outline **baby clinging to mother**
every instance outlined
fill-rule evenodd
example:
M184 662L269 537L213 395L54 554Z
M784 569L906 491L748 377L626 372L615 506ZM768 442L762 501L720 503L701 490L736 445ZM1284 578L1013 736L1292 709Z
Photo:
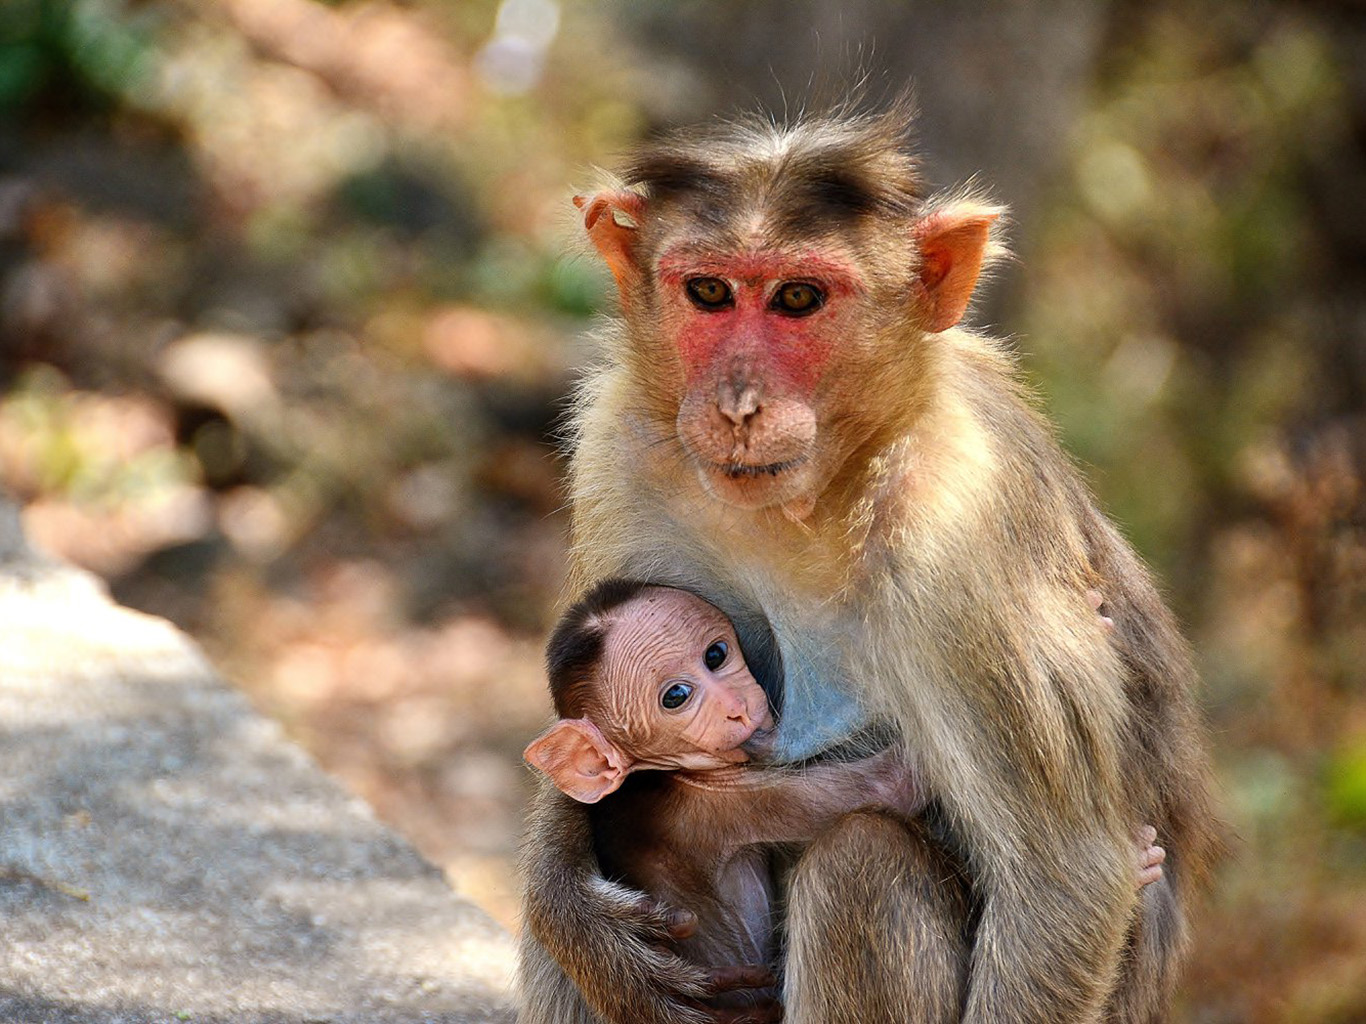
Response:
M714 968L712 1008L749 1007L748 1020L778 1019L775 984L780 971L775 898L781 882L781 862L795 844L809 844L843 815L862 810L896 815L907 827L927 803L904 759L892 748L826 759L799 767L753 767L750 758L763 750L776 723L767 696L750 672L732 625L720 610L686 591L617 578L601 581L563 615L548 644L547 664L551 696L560 719L527 747L525 755L563 794L592 805L618 792L634 772L650 771L605 805L596 821L596 851L604 874L633 886L669 907L686 909L688 931L677 936L677 953L699 966ZM929 891L961 904L966 898L960 870L945 859L943 870L920 881ZM1164 852L1144 830L1136 885L1159 880Z
M618 282L623 316L604 335L606 361L581 391L571 469L576 587L619 576L682 589L716 607L731 624L776 722L750 761L831 772L871 735L893 740L877 785L900 810L838 812L784 867L782 998L787 1021L1145 1021L1163 1019L1186 941L1184 906L1215 850L1201 729L1192 702L1194 676L1184 644L1142 564L1102 514L1018 384L1013 358L995 341L958 327L995 241L999 209L970 196L927 197L917 177L904 109L877 114L834 113L786 125L744 121L669 138L640 151L614 183L579 201L588 235ZM604 861L602 836L626 787L590 805L544 787L533 811L527 848L521 1015L524 1022L666 1022L737 1019L714 995L737 980L677 954L697 911L663 904ZM1151 824L1168 854L1159 879L1135 888L1133 836ZM1111 629L1086 597L1100 590Z

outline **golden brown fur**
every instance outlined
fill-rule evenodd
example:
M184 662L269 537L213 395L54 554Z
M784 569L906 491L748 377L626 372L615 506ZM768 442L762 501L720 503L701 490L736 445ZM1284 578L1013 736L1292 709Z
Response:
M898 118L823 121L789 130L747 125L697 143L676 142L641 157L628 177L629 226L600 243L622 286L625 321L606 332L608 358L580 395L573 469L574 581L624 574L690 587L740 621L762 612L778 637L792 698L834 693L856 721L894 722L939 802L946 840L960 853L972 885L971 966L961 1017L966 1021L1162 1021L1186 937L1182 907L1205 874L1215 847L1201 732L1192 701L1195 680L1186 647L1143 566L1104 517L1017 382L1014 361L997 343L957 328L929 335L918 232L937 208L921 198ZM820 453L833 456L816 495L746 508L716 499L679 438L678 412L694 382L669 342L672 312L660 300L651 259L681 239L727 251L816 246L859 267L863 281L857 330L842 329L832 365L806 397L817 411ZM700 972L651 950L661 922L596 874L588 818L551 797L533 813L527 863L527 1022L594 1018L582 1007L558 1017L575 1000L544 955L559 963L601 1017L616 1024L686 1020L671 996L701 991ZM820 897L868 918L906 893L892 865L920 857L921 839L906 834L845 844L873 891L861 895L834 873L803 862L791 912L793 949L851 946L838 919L819 913ZM790 1021L882 1019L892 987L827 1018L818 1008L853 966L841 959L822 965L799 959L789 969ZM1153 823L1168 854L1165 879L1133 894L1131 836L1141 822ZM934 966L881 947L863 949L906 990L942 981ZM1083 595L1101 590L1118 628L1107 635ZM941 207L970 223L988 223L994 210L973 218L961 199ZM782 725L800 734L800 700Z

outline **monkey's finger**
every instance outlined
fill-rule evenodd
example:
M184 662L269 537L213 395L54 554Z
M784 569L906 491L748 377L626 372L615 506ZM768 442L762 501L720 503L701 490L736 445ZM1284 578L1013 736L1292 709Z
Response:
M773 987L777 984L777 978L770 968L763 965L739 965L711 969L707 985L710 992L716 993L740 989Z
M1138 881L1140 888L1157 881L1162 878L1164 873L1161 865L1166 861L1166 850L1160 846L1152 845L1145 849L1140 858Z
M696 932L698 921L696 916L693 912L686 910L673 910L668 916L666 923L667 931L671 938L678 940L689 938Z
M1142 845L1146 846L1150 846L1154 845L1157 838L1157 831L1155 827L1151 825L1144 825L1139 829L1137 838Z
M695 914L685 909L668 910L664 915L664 928L669 938L676 940L682 940L690 937L696 932L698 920Z
M1103 594L1098 590L1088 589L1085 595L1092 608L1096 611L1101 620L1102 626L1108 631L1113 631L1115 627L1114 620L1102 611L1105 602Z
M1144 868L1158 867L1164 863L1166 859L1166 852L1163 847L1152 845L1145 850L1142 856L1140 866Z
M687 909L671 908L666 904L644 896L637 903L637 927L650 939L673 941L689 938L695 933L697 926L697 916Z

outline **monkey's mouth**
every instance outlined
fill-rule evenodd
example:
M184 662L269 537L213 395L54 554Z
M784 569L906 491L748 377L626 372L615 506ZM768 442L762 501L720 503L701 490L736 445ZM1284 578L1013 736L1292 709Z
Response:
M777 476L801 465L807 460L804 456L793 459L771 463L754 465L738 463L713 463L713 469L730 480L743 480Z

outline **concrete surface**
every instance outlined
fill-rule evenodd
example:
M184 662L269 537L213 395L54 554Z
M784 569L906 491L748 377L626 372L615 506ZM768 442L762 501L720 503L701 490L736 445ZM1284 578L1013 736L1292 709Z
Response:
M509 936L448 888L441 875L341 788L215 675L196 648L169 623L114 606L90 575L38 560L22 543L14 510L0 499L0 1022L146 1024L232 1022L284 1024L511 1021L509 992L514 950Z

